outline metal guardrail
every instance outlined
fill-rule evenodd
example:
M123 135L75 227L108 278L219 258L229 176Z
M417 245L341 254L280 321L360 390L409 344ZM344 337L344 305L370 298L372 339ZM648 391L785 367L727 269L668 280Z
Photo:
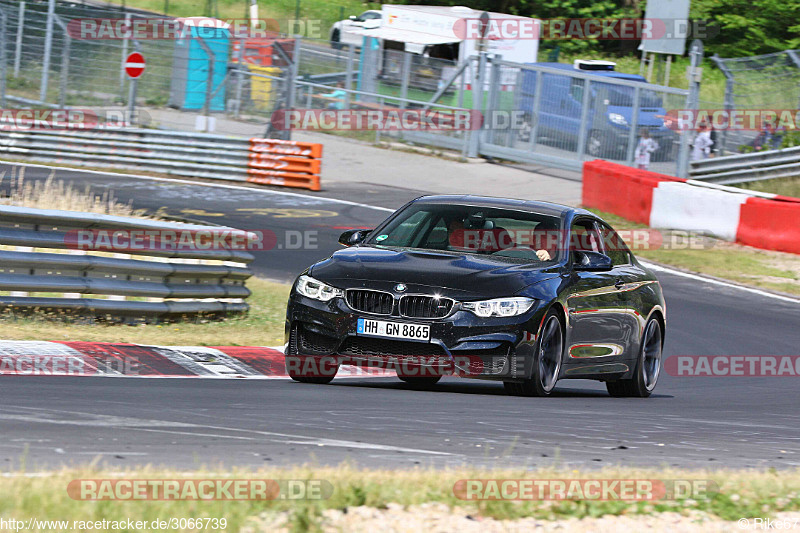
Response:
M308 165L306 169L297 170L298 158L320 159L322 146L312 154L292 149L310 144L290 141L259 140L210 134L130 128L96 129L29 130L16 126L3 129L4 123L0 123L0 154L46 162L54 162L106 168L130 168L185 177L194 177L306 188L319 191L319 164ZM258 165L254 165L253 160L258 158Z
M719 184L732 184L781 178L800 176L800 147L793 147L784 149L733 155L694 161L690 165L690 178L696 180Z
M88 255L109 251L98 239L86 246L76 246L77 231L90 230L92 235L101 230L122 236L137 231L159 236L165 232L193 234L226 231L236 232L252 238L247 232L225 227L165 222L97 214L7 206L0 206L0 292L0 310L49 310L116 319L162 318L201 314L216 315L247 312L248 306L243 300L251 294L244 282L253 274L246 265L255 258L243 249L205 249L199 246L137 248L129 247L100 255Z

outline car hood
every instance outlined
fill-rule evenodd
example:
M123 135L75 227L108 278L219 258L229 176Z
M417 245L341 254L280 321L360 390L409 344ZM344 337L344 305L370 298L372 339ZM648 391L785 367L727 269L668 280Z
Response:
M426 292L433 290L453 297L470 298L497 297L513 295L528 286L558 275L558 269L550 264L544 268L535 264L511 262L497 258L467 254L457 254L418 250L397 250L360 246L338 251L329 258L314 265L308 273L315 278L340 288L370 288L391 291L396 283L406 284L408 293L419 291Z

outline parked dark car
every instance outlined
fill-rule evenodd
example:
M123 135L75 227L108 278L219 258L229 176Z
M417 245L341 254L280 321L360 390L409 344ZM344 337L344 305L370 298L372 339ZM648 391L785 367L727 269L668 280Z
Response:
M445 374L502 381L510 395L549 396L559 379L578 378L605 381L610 395L648 397L659 377L665 328L665 305L661 287L656 277L637 260L610 225L589 211L550 203L470 196L425 196L408 203L373 230L347 230L339 241L348 247L306 269L296 280L289 298L286 319L286 365L291 378L305 383L328 383L342 365L393 367L401 380L420 386L432 386Z

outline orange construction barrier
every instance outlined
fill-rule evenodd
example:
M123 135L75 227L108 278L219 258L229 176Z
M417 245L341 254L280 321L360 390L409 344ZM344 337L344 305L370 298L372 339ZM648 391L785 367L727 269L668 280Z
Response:
M317 191L321 190L320 180L322 149L323 144L260 138L251 138L247 181L254 183L302 188Z

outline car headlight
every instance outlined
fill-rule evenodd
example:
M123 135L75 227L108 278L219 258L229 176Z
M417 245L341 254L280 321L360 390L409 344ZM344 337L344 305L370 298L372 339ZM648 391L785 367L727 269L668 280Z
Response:
M619 125L624 126L628 125L628 122L626 118L620 114L616 113L609 113L608 116L609 120L613 123Z
M536 300L526 297L512 297L462 303L462 309L470 311L480 317L490 317L494 316L501 317L508 317L520 315L528 311L534 304Z
M296 291L302 295L320 301L326 302L336 297L340 297L344 296L344 291L326 284L306 275L301 275L296 284Z

